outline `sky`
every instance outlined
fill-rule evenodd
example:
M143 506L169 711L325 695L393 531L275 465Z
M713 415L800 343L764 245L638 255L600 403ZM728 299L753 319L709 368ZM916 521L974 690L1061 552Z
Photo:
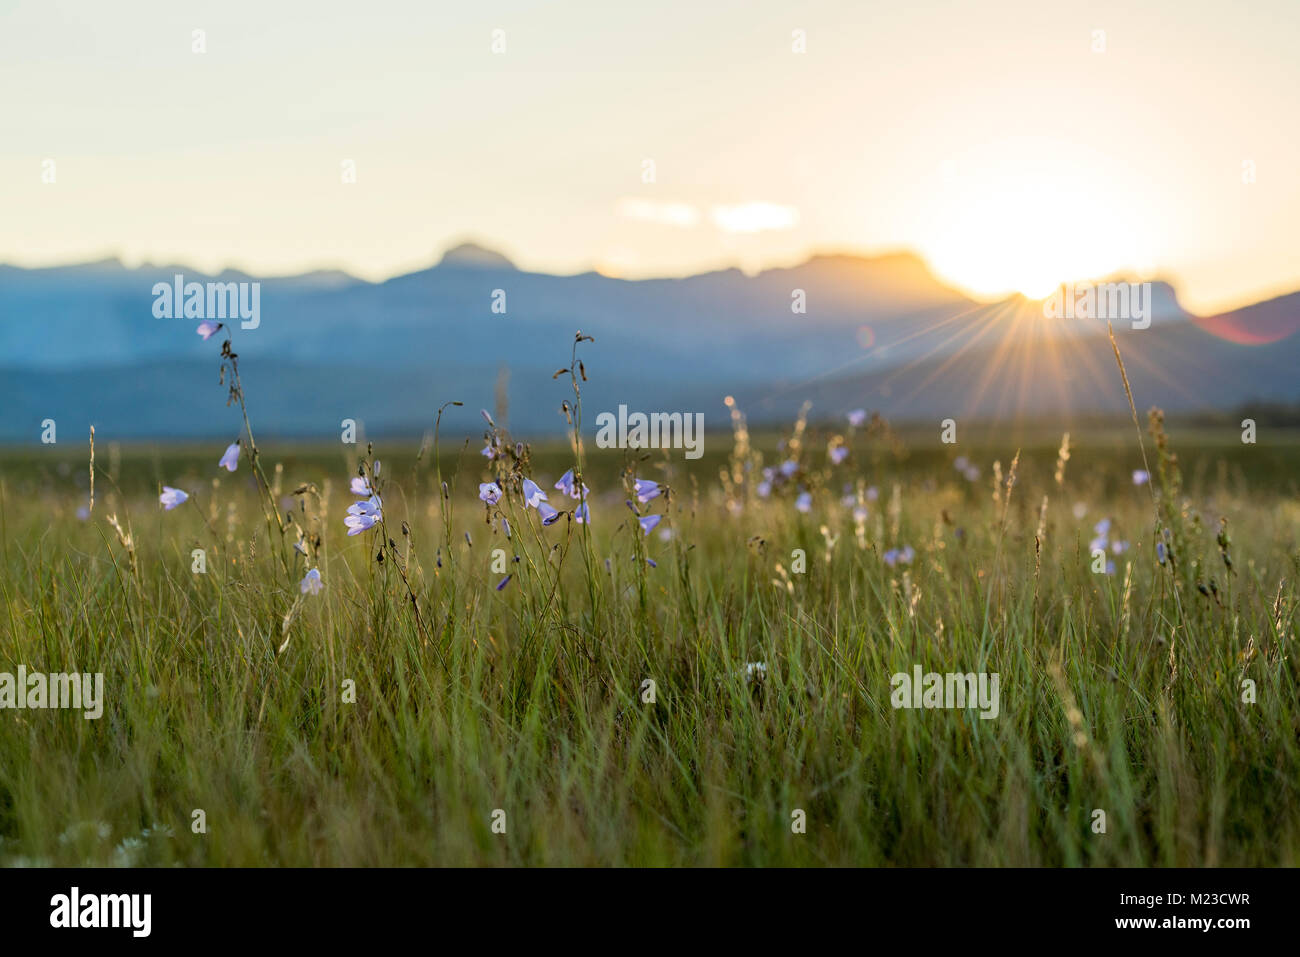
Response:
M373 280L428 266L447 247L468 239L498 249L527 270L645 277L793 264L816 252L918 252L942 280L979 297L1047 293L1055 284L1121 273L1173 282L1185 307L1206 314L1300 289L1300 56L1300 6L1295 0L1124 2L810 0L806 2L534 2L133 1L0 0L0 262L32 266L107 258L275 274L336 267Z

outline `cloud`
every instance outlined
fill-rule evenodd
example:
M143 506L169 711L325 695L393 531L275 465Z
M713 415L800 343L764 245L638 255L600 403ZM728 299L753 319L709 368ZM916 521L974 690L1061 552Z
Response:
M711 217L716 226L724 231L734 233L755 233L760 231L790 229L798 223L799 213L797 208L761 201L755 201L729 206L714 206L711 211Z
M616 210L619 215L630 219L683 228L694 228L702 218L698 209L689 203L681 202L662 202L633 197L623 197L616 203Z

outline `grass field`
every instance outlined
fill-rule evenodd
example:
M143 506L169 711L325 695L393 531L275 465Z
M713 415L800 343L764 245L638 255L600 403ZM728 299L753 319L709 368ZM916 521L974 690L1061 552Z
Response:
M0 672L103 672L106 704L98 721L72 709L0 711L0 863L8 865L1294 865L1300 862L1300 756L1295 639L1300 523L1295 435L1181 435L1143 421L1146 466L1133 425L1076 439L1062 462L1059 434L1017 446L993 430L944 446L936 429L899 437L881 423L796 423L784 436L709 434L704 459L590 448L582 452L591 522L574 522L576 501L553 487L575 456L562 444L481 456L482 439L448 438L476 428L477 410L447 410L440 441L314 448L262 441L253 472L247 436L234 474L216 467L223 448L96 447L91 511L89 445L72 437L0 455ZM928 671L999 674L999 711L893 708L892 674ZM382 501L382 521L353 537L343 525L358 465ZM520 492L522 477L535 479L561 514L547 527ZM564 380L531 384L536 402L573 398ZM631 510L636 478L669 488ZM1105 568L1097 573L1090 546L1106 518ZM192 492L171 511L158 504L161 485ZM479 483L496 478L504 493L494 507L479 499ZM761 470L796 463L769 491ZM320 571L320 593L302 592L308 568ZM828 450L842 441L851 451L835 465ZM1134 485L1132 471L1149 467L1151 483ZM663 516L647 535L640 518Z

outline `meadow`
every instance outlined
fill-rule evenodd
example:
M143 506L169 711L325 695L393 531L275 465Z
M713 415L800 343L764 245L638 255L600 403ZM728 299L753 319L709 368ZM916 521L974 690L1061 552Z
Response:
M974 427L946 445L937 426L896 432L880 419L802 419L780 433L750 433L738 408L730 432L709 432L698 462L673 451L596 450L581 417L579 367L556 380L516 385L531 401L565 403L582 442L532 444L470 408L444 407L436 439L311 446L243 437L234 472L217 466L226 446L134 446L74 437L0 452L0 672L103 672L106 703L98 721L73 710L0 710L0 865L210 866L407 865L1293 866L1300 862L1300 747L1294 650L1300 531L1297 434L1265 429L1252 446L1235 430L1181 431L1155 415L1071 435ZM983 719L976 708L894 708L890 676L922 671L998 674L999 714ZM165 487L187 491L187 500L164 509Z

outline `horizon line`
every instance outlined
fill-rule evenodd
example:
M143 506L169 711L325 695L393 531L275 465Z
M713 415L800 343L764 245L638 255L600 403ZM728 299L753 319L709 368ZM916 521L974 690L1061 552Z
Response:
M339 274L354 282L378 286L392 280L442 267L448 254L470 246L506 261L502 266L464 264L458 268L517 272L560 279L596 276L620 282L647 282L690 279L734 271L748 278L780 270L797 269L819 259L851 259L869 263L890 259L911 259L920 264L935 283L975 303L990 305L1018 298L1040 303L1053 296L1032 297L1013 289L996 294L983 293L941 276L923 252L904 246L887 246L874 251L842 246L815 247L792 257L774 257L756 269L747 269L734 260L686 272L627 276L611 274L593 264L573 271L559 272L522 266L495 245L471 236L450 243L424 265L397 266L374 279L340 264L323 264L283 273L258 273L228 260L216 272L181 261L164 262L142 259L133 263L119 251L107 251L104 255L69 261L40 262L33 264L11 261L0 262L0 267L33 271L112 265L131 271L155 268L179 268L214 278L232 272L260 281L290 280L321 274ZM1300 276L1293 280L1279 280L1247 296L1232 298L1233 305L1202 314L1180 306L1184 311L1199 318L1211 318L1300 292ZM1070 284L1107 281L1142 274L1136 269L1117 269L1103 277L1060 279L1055 290ZM1165 284L1177 294L1179 285L1163 269L1138 280Z

